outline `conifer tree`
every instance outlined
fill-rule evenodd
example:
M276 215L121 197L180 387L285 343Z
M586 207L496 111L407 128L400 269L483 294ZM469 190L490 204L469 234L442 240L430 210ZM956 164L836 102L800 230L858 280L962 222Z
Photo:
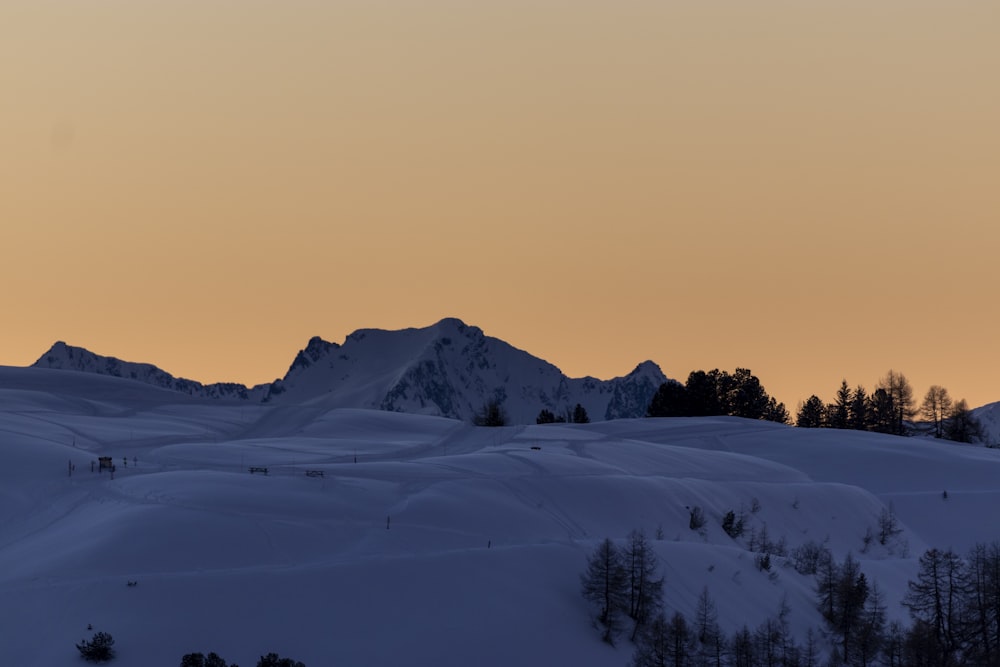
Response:
M663 594L663 579L657 577L657 558L642 530L632 530L629 534L623 560L627 573L627 582L628 616L635 621L631 638L634 642L640 628L661 606Z
M851 391L845 378L837 391L834 403L828 408L828 426L832 428L845 429L849 427L850 417Z
M621 552L610 539L606 538L598 546L588 560L587 570L581 577L583 597L599 608L598 621L605 629L603 636L604 641L613 644L616 636L621 630L621 612L627 601L628 589L628 573L624 565Z

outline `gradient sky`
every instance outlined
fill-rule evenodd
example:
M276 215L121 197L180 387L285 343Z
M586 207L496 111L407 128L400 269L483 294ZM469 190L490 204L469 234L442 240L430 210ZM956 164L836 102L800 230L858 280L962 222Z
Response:
M57 339L203 381L264 382L282 375L312 334L339 342L355 328L424 326L452 315L553 363L572 376L613 377L649 358L681 381L694 369L749 367L790 410L813 392L829 400L842 378L870 389L890 367L907 374L919 399L933 382L976 405L999 400L997 256L1000 243L1000 5L994 0L713 0L296 1L4 0L0 5L0 364L28 365Z

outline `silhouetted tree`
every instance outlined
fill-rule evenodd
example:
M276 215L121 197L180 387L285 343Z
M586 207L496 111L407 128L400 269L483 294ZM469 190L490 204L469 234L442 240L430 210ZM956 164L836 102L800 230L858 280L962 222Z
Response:
M834 403L831 404L827 410L827 426L832 428L845 429L849 428L850 417L851 391L845 378L836 393Z
M883 433L894 433L896 411L893 398L884 388L877 388L869 399L869 409L868 407L870 426L872 430Z
M952 402L947 389L938 385L933 385L928 389L920 408L920 413L923 418L932 425L935 438L941 438L944 434L944 425L952 407Z
M663 579L657 577L657 558L642 530L633 530L629 533L623 557L623 561L627 574L627 613L634 622L633 632L631 636L633 642L637 636L640 628L662 605L663 589Z
M581 577L583 597L599 608L598 621L605 629L602 639L612 645L621 628L621 610L626 607L628 591L628 572L624 566L621 552L610 539L606 538L598 546L588 560L587 570Z
M824 426L826 418L826 409L821 399L817 395L812 395L801 405L796 418L796 426L804 428L818 428Z
M646 417L681 417L690 415L690 407L688 406L687 391L684 385L673 380L669 380L660 386L654 395L647 410Z
M957 647L961 608L961 583L964 577L962 560L950 550L942 552L931 548L920 557L917 580L908 582L908 591L903 600L903 605L908 608L913 619L926 624L932 635L936 650L946 657L952 655Z
M590 422L590 420L586 410L580 403L577 403L574 408L572 415L572 423L585 424Z
M892 400L893 413L889 432L898 435L905 435L907 431L906 422L916 415L916 411L912 387L909 382L903 374L890 369L877 385L877 389L883 389Z
M662 384L654 396L647 410L648 417L701 416L726 415L788 423L789 415L784 405L768 395L758 379L749 369L737 368L733 374L715 369L707 372L699 370L691 372L684 387L673 381Z
M955 442L972 443L983 439L983 430L981 424L969 410L965 399L959 399L952 407L944 427L944 437Z
M869 399L863 386L858 385L855 389L851 396L849 407L848 428L856 430L868 430L871 425L870 410Z
M763 420L784 424L791 424L790 416L784 404L778 401L773 397L769 397L768 403Z
M718 379L721 373L716 369L707 373L701 370L690 373L685 386L690 416L709 416L725 414L722 408L718 393Z

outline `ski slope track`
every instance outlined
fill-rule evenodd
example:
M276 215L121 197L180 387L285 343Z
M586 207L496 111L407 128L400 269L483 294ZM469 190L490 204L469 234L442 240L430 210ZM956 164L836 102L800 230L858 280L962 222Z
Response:
M777 613L784 596L791 609L791 629L799 635L822 624L814 602L814 582L777 557L773 575L758 571L743 539L732 540L719 527L726 510L746 511L747 524L795 547L810 539L828 545L839 559L851 551L886 593L890 617L905 617L899 603L926 547L959 549L999 537L988 510L1000 503L1000 451L916 438L804 429L731 418L643 419L487 428L436 416L329 406L320 401L265 403L193 396L135 380L67 370L0 368L0 647L8 665L57 667L83 664L73 644L99 630L114 635L119 667L175 667L184 653L213 651L244 666L271 650L316 667L340 665L569 665L622 667L632 655L625 638L615 648L603 643L579 587L587 557L605 536L621 542L632 528L644 529L659 558L667 609L692 614L700 591L707 586L727 632ZM903 531L889 544L862 551L864 534L891 503ZM702 507L709 522L700 533L689 528L689 507ZM98 456L111 456L116 474L90 470Z

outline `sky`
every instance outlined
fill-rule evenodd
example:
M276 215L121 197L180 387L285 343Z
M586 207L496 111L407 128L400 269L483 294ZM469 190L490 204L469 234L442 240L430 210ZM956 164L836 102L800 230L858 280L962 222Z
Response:
M451 315L560 366L570 376L614 377L648 358L682 381L692 369L748 367L790 409L814 392L829 401L842 378L870 389L890 367L908 376L919 398L934 383L974 406L1000 400L995 264L1000 242L1000 5L990 0L777 1L519 0L472 2L452 0L306 1L3 0L0 20L0 365L30 365L57 339L201 381L266 382L280 376L312 335L339 342L354 329L424 326Z

